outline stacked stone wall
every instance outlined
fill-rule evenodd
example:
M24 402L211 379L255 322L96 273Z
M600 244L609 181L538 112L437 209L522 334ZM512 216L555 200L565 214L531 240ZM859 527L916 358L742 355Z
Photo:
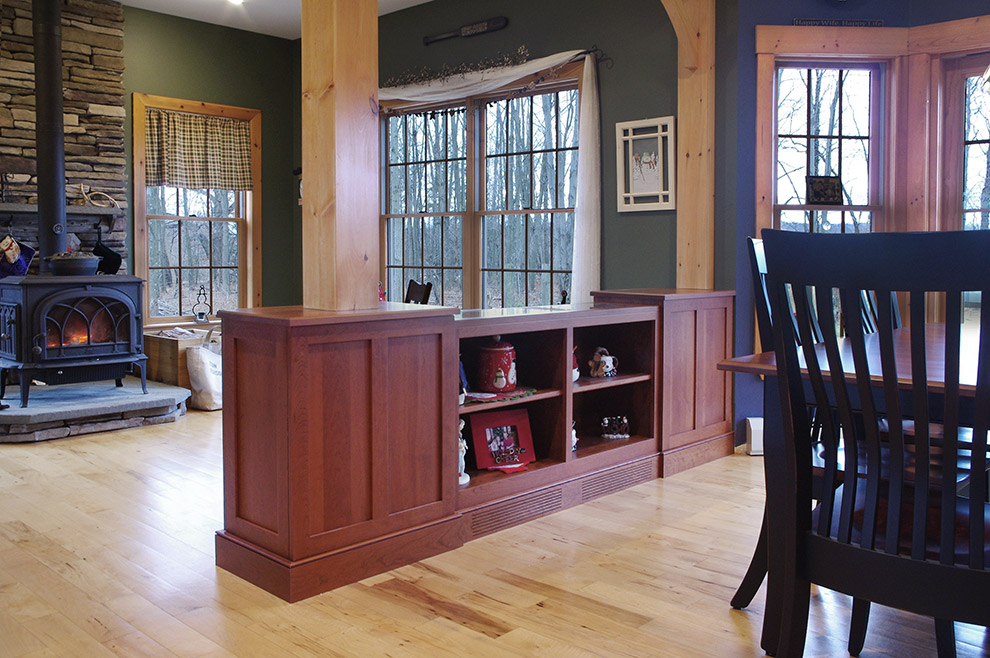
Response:
M110 202L99 193L107 194L122 208L126 207L127 176L124 149L124 122L126 118L122 77L124 66L123 52L124 20L121 3L110 0L64 0L62 11L62 39L66 190L67 202L70 206L89 206L84 193L101 206ZM36 244L36 226L31 236L31 220L22 212L8 214L3 204L37 204L33 25L31 0L0 0L0 175L5 177L0 205L0 221L19 239ZM102 218L102 242L121 248L125 241L125 223L122 211L119 216ZM77 237L84 247L96 241L96 219L91 232L83 230Z

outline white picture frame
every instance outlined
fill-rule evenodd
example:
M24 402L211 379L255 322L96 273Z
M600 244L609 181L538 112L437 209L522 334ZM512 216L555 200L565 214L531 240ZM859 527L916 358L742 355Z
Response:
M676 157L674 133L674 116L616 123L617 203L618 212L669 210L675 209L675 191Z

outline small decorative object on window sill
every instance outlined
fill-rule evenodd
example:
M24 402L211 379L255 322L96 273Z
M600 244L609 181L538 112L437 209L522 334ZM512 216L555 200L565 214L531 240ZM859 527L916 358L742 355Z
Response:
M201 285L196 297L197 301L192 309L194 317L194 321L198 323L209 323L209 316L212 311L212 307L207 301L208 296L204 285Z
M490 393L502 393L515 390L517 379L515 350L511 344L500 340L500 336L493 336L492 344L482 347L480 351L478 375L479 379L478 388L482 391Z
M807 203L810 205L843 205L841 177L837 176L816 176L806 175L807 195Z
M587 362L590 367L590 376L598 378L613 377L617 375L618 361L617 357L611 356L606 348L602 347L597 347L591 361Z
M624 439L629 438L630 434L628 418L624 416L614 416L612 417L604 417L602 420L602 434L603 438L611 440Z

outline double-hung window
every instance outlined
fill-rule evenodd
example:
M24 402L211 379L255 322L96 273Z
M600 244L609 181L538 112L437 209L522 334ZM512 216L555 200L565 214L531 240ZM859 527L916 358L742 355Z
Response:
M435 108L392 107L384 120L382 229L384 238L385 283L391 300L401 301L409 279L433 283L431 302L467 308L510 307L558 303L571 284L577 168L579 94L574 66L571 74L532 89L508 89L494 95L467 99Z
M877 230L882 222L880 175L880 113L881 67L877 65L817 65L785 62L777 64L776 114L774 226L787 230L830 233L862 233ZM824 184L823 193L818 198L809 198L809 188L817 182Z
M260 125L261 111L139 94L134 94L135 273L147 280L144 303L145 324L149 325L189 321L203 313L212 318L221 310L260 305Z

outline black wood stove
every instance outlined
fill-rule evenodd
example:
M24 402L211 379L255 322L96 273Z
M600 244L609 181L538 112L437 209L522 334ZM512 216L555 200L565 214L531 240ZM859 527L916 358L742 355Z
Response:
M118 386L122 386L122 378L129 373L139 374L143 391L147 392L141 309L143 280L129 275L103 275L81 276L30 275L0 279L0 399L4 396L7 373L14 373L19 377L21 406L26 408L32 380L58 384L115 379Z

